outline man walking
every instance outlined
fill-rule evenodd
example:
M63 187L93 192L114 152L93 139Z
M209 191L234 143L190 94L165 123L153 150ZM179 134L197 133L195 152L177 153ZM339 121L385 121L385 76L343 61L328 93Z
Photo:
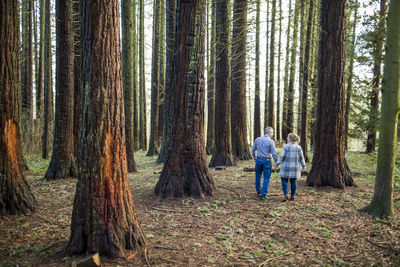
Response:
M271 154L275 163L278 160L275 146L275 142L271 139L274 133L272 127L267 127L265 130L265 135L257 138L254 143L252 150L252 155L255 161L255 171L256 175L255 180L255 185L257 194L260 198L260 200L266 200L268 191L271 174L272 169ZM263 174L263 184L261 189L260 185L261 177Z

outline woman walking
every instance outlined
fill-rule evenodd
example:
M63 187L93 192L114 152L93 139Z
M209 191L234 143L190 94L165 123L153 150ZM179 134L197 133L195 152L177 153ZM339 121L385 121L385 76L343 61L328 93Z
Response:
M284 195L284 201L289 200L288 187L289 179L291 186L291 193L290 200L294 200L295 195L297 187L297 178L299 178L301 174L301 167L304 171L306 168L305 161L301 147L298 144L300 140L299 136L293 133L290 133L287 139L288 143L282 148L282 152L280 156L278 161L275 163L275 167L277 167L281 164L280 174L282 183L282 187Z

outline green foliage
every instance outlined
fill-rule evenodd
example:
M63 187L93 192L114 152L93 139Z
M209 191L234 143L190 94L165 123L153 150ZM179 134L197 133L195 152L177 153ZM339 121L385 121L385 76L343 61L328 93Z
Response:
M34 175L43 176L45 173L48 167L50 160L51 159L44 159L39 155L35 154L33 155L26 155L25 158L26 162L30 172Z

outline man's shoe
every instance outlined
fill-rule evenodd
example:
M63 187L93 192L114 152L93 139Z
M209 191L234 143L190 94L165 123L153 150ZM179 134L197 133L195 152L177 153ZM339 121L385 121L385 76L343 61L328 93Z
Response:
M265 195L261 195L260 198L261 201L267 200L269 198Z
M261 193L259 192L257 192L257 196L260 197L261 195Z
M295 197L293 196L291 196L290 199L292 201L294 201Z

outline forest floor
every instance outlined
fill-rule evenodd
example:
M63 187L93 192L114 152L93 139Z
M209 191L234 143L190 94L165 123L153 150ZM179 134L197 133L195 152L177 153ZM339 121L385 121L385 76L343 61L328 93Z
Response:
M153 193L162 165L155 164L155 158L145 157L145 152L135 154L138 172L129 176L138 216L148 241L148 263L152 266L219 266L223 265L248 266L311 266L400 266L400 215L387 219L375 219L360 213L356 210L369 203L372 198L376 165L376 154L368 155L353 152L347 153L347 158L357 186L342 190L330 188L311 188L306 186L305 177L299 178L298 191L295 201L281 202L282 196L280 180L277 173L273 173L271 180L269 200L261 202L256 196L254 185L254 172L244 172L243 167L253 167L253 160L246 161L222 171L211 170L217 189L214 196L203 199L184 198L169 200L159 200ZM30 169L26 174L38 202L35 213L27 216L7 216L0 219L0 266L65 266L72 259L63 255L70 233L70 221L76 183L75 178L48 182L42 178L49 162L33 156L27 158ZM103 266L143 266L148 265L144 259L127 260L102 258ZM398 213L400 207L400 192L396 184L394 205Z

